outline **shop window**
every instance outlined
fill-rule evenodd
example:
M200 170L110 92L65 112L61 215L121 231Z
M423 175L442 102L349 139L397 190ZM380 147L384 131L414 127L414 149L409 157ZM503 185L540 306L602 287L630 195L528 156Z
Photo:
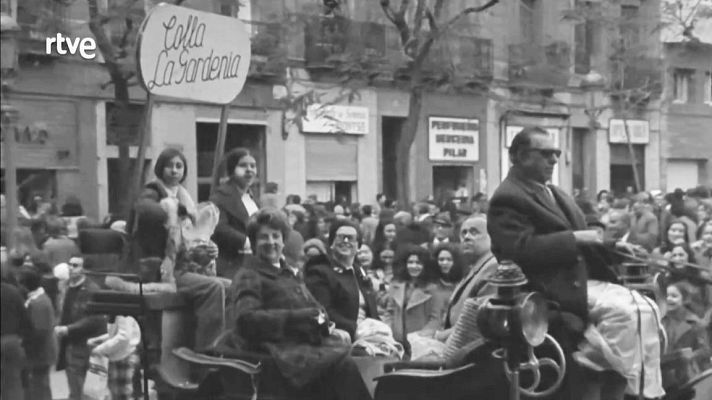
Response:
M307 196L316 196L317 201L324 203L330 203L334 204L338 201L346 204L350 204L356 201L357 196L356 191L357 186L355 181L308 181L306 187Z
M679 103L688 103L691 98L691 82L694 71L689 69L675 69L673 75L673 82L674 86L673 88L674 102Z
M705 74L705 83L703 88L704 94L704 102L709 105L712 105L712 71L707 71Z
M247 148L254 155L257 162L258 174L258 179L251 188L256 197L265 181L266 173L266 156L264 144L265 130L265 125L228 124L227 128L225 146L222 152L226 153L233 149L239 147ZM213 169L219 124L210 122L196 122L196 129L197 158L195 166L197 172L198 194L198 202L209 200L211 187L213 180ZM221 176L226 176L224 171L220 171Z
M626 193L629 187L634 189L635 183L633 169L633 165L630 154L630 151L627 144L610 144L610 174L611 190L617 195L622 195ZM637 170L641 186L639 190L645 189L645 145L639 144L632 145L636 163L635 166Z

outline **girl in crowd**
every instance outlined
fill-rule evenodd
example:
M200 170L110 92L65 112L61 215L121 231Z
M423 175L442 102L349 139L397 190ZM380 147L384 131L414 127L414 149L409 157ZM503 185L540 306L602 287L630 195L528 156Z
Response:
M371 247L376 255L380 257L381 251L385 249L396 250L396 238L397 228L395 222L391 219L381 219L378 224Z
M433 258L437 265L437 270L436 272L438 279L437 283L439 294L448 300L458 282L462 279L463 273L462 259L458 248L452 244L448 243L438 246L433 253Z
M690 287L690 297L689 308L699 316L702 317L705 313L708 304L707 297L707 288L705 284L701 279L703 273L699 269L686 265L697 263L689 246L685 243L677 243L666 256L669 261L669 265L672 269L666 273L667 280L672 283L679 282L686 282Z
M700 372L709 366L709 342L702 322L690 309L694 290L687 282L678 282L668 285L667 290L667 312L662 321L668 340L666 355L685 348L690 348L695 354L693 365ZM664 386L669 387L681 383L672 370L664 370L663 377Z
M218 275L230 279L244 260L245 255L250 253L250 244L246 234L246 228L250 217L258 211L260 207L252 195L251 186L255 183L257 176L257 161L250 151L244 148L236 148L226 154L224 161L229 179L218 187L210 199L218 208L220 212L219 222L212 237L220 250L217 265Z
M391 327L394 337L398 341L407 345L407 334L417 332L424 336L431 337L440 326L441 318L445 303L437 294L437 285L433 283L433 279L436 275L427 250L417 245L406 245L399 253L395 274L388 293L385 321Z
M708 277L712 277L712 221L707 221L702 227L700 231L700 239L692 244L691 247L694 253L696 259L700 266L706 267L707 269L705 273Z
M653 250L652 255L656 258L660 259L665 257L672 249L674 245L681 243L689 244L690 242L685 224L682 220L675 219L670 224L665 231L665 234L662 240L661 245Z

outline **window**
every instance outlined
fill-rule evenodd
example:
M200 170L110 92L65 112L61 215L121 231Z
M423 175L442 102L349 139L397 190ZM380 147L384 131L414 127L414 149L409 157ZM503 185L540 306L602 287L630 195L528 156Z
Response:
M693 71L686 69L675 69L673 76L673 90L674 102L679 103L687 103L690 99L690 83L693 73Z
M536 42L537 35L536 18L536 12L537 4L536 0L520 0L520 22L522 42Z
M704 94L704 102L707 104L712 105L712 71L707 71L705 74L705 83L703 88Z
M142 128L142 124L145 108L143 104L129 104L128 108L122 111L116 106L114 102L106 102L105 106L106 120L106 145L119 145L122 141L126 141L132 146L139 146L139 135Z
M640 41L640 34L639 36L640 29L639 24L640 22L638 18L639 14L639 8L636 6L626 5L621 7L621 21L619 29L623 44L626 49L632 48L638 45Z

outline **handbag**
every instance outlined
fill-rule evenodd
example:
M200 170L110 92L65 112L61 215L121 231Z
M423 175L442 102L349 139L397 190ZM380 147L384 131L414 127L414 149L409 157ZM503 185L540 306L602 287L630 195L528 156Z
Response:
M110 400L110 393L108 387L108 358L100 355L92 354L89 361L89 366L83 388L83 400Z

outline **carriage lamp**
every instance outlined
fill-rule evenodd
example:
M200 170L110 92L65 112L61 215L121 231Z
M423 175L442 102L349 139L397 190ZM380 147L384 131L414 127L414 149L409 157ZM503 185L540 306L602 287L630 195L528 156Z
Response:
M543 296L537 292L523 292L522 287L528 282L520 267L510 261L503 261L499 266L493 276L488 279L489 284L497 288L496 295L483 304L478 315L478 326L486 338L498 342L518 342L536 347L543 343L548 328L547 305Z
M493 352L493 356L504 361L504 370L510 384L509 395L510 400L518 400L522 394L531 397L545 397L555 392L560 386L566 371L564 354L559 344L548 333L548 309L546 300L540 292L526 292L522 290L528 282L520 267L511 261L502 261L493 275L488 279L488 283L497 288L496 295L486 301L479 310L477 321L479 329L487 339L502 346ZM549 341L558 361L551 358L537 358L533 349ZM540 389L542 368L549 368L557 375L554 383L546 389ZM533 378L526 386L520 386L520 371L530 371Z

